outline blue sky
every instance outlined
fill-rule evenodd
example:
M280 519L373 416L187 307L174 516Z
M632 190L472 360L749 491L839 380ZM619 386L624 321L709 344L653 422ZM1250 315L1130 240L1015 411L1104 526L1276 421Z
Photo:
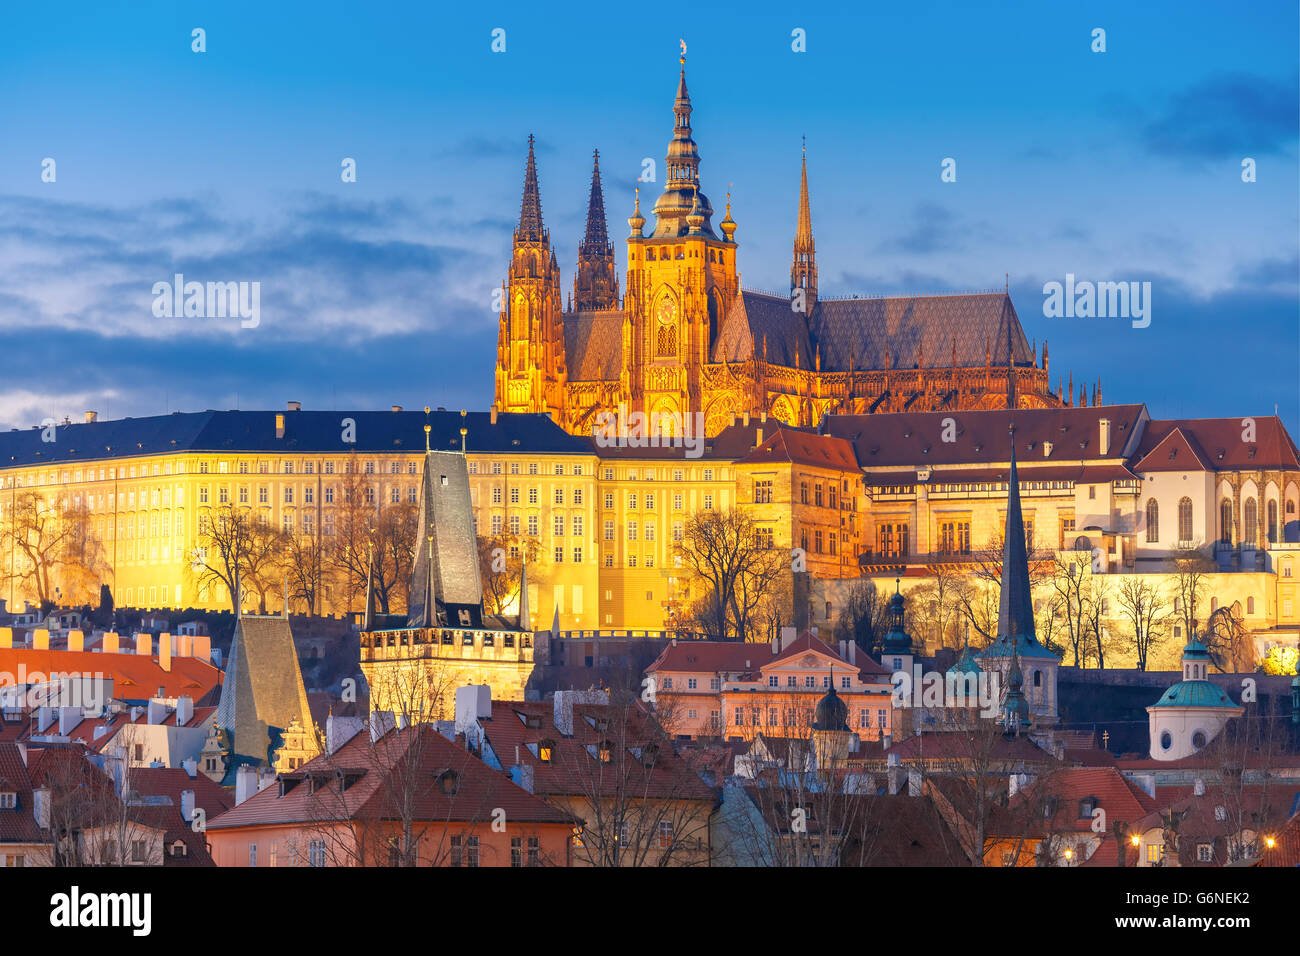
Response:
M626 266L621 242L643 156L661 163L670 134L679 37L685 38L703 187L719 211L730 188L745 287L781 290L788 279L797 197L800 136L806 136L822 294L916 293L1001 287L1006 273L1027 335L1050 341L1053 372L1101 384L1106 401L1146 401L1155 417L1279 414L1300 433L1300 235L1297 163L1297 4L1204 4L869 4L856 11L777 4L685 4L680 19L646 5L554 6L316 3L119 2L8 5L0 14L0 428L94 410L111 417L208 408L424 406L485 408L491 402L497 318L490 297L505 273L528 133L536 133L544 214L569 288L585 209L592 147L601 148L610 233ZM190 279L262 283L262 323L254 330L230 321L154 318L152 285L180 271ZM1152 324L1043 317L1043 284L1065 277L1152 281ZM357 160L357 183L340 182L342 158ZM957 182L940 182L942 158L957 159ZM1258 182L1241 182L1242 158L1257 160ZM206 29L207 53L191 52L192 28ZM1106 29L1106 53L1089 50L1094 27ZM506 53L491 53L491 30L506 30ZM807 53L791 52L792 29L806 30ZM57 181L41 182L43 158L56 160Z

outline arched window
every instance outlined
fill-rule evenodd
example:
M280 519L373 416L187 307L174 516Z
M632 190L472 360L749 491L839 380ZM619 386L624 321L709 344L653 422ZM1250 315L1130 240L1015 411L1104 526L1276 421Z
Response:
M1178 507L1179 540L1183 542L1190 542L1193 538L1192 502L1190 497L1185 496L1180 499Z
M1227 498L1222 498L1220 508L1220 521L1221 531L1220 540L1225 544L1232 544L1232 506L1231 501Z
M677 329L670 325L661 325L655 336L655 354L662 358L671 358L677 354Z
M1172 746L1172 737L1169 731L1163 731L1160 738L1160 743L1163 750L1169 750Z
M1250 498L1245 502L1244 509L1244 531L1243 542L1250 544L1254 544L1257 540L1257 503L1254 498Z
M1271 499L1266 506L1266 532L1268 543L1277 543L1277 531L1278 521L1277 502Z
M1158 502L1154 497L1149 499L1146 505L1146 539L1148 543L1156 543L1159 539L1159 531L1158 526L1159 522L1158 507Z
M1199 750L1205 747L1207 742L1207 737L1204 731L1198 730L1194 732L1192 739L1192 744L1195 749Z

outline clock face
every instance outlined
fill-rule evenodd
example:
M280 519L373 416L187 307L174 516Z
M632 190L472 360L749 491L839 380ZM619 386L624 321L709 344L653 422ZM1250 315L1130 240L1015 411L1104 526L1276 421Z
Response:
M674 302L668 298L663 298L659 304L656 313L658 321L662 325L669 325L674 322L676 309Z

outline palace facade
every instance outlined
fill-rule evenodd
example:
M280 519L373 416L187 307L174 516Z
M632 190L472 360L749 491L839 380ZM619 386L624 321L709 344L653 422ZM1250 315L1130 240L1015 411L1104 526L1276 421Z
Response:
M1073 388L1051 390L1047 346L1028 342L1007 291L931 296L821 298L805 155L803 160L788 295L741 289L736 224L728 197L724 218L715 225L712 203L702 189L683 59L673 110L674 124L666 159L666 181L647 221L637 197L625 246L626 273L622 289L607 228L598 153L593 168L586 223L568 306L563 303L559 261L542 217L538 170L530 135L521 208L508 275L503 285L493 406L501 412L544 413L571 434L592 434L606 411L615 415L621 406L653 416L664 433L702 415L707 435L714 436L741 414L766 415L787 425L814 426L827 414L1000 408L1013 393L1020 408L1041 408L1073 403Z

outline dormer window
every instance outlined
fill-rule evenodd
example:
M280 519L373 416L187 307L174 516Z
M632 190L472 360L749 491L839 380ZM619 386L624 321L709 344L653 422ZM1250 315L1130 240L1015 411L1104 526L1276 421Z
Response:
M612 760L612 755L613 749L612 744L608 741L602 741L597 748L597 759L602 763L610 763Z
M1088 819L1092 817L1098 802L1096 796L1089 796L1079 801L1079 808L1078 815L1079 819Z
M0 810L14 810L17 806L17 796L16 792L0 792Z
M452 770L447 770L438 777L438 785L443 794L448 795L454 795L458 792L459 786L459 774Z
M546 763L552 762L553 758L554 741L550 739L544 739L538 743L537 753L539 761Z

